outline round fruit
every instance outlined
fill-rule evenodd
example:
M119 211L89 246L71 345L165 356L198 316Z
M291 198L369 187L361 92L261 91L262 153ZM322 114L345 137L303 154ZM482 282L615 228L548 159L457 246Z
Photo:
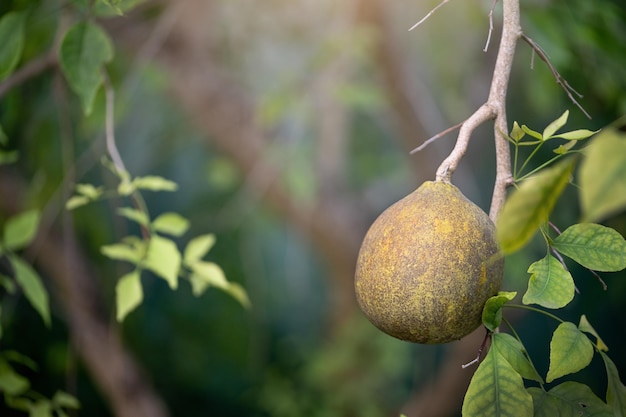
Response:
M487 299L497 294L502 283L504 262L498 251L494 225L485 212L469 200L452 184L442 181L430 181L422 184L419 188L384 211L371 226L364 239L358 256L355 280L356 297L362 310L372 323L387 334L403 340L420 343L444 343L460 339L477 328L481 323L482 309Z

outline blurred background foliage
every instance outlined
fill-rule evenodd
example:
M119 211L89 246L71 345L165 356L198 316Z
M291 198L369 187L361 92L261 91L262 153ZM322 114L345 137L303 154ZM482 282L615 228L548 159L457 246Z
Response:
M349 269L368 224L387 206L433 176L435 169L453 145L453 133L412 157L408 151L438 132L464 119L486 98L498 41L499 7L495 12L496 29L487 53L483 53L492 1L452 1L412 33L406 30L436 5L437 1L323 0L192 0L173 2L147 1L125 16L100 19L115 41L116 58L108 68L117 94L116 134L121 154L133 175L159 174L179 183L178 193L145 195L152 214L176 210L191 220L193 235L215 232L218 241L209 258L221 265L229 279L244 284L254 305L249 312L217 289L195 299L188 286L172 293L163 281L144 276L145 303L116 330L174 416L332 416L459 415L464 386L452 398L422 400L446 365L457 369L445 378L467 378L460 365L472 359L479 345L413 346L375 331L354 306ZM556 68L584 97L580 102L594 118L588 121L568 100L544 64L535 57L532 70L530 48L520 42L509 93L509 119L539 130L567 109L572 110L568 127L598 129L626 114L626 11L622 0L531 0L522 2L523 30L544 48ZM69 175L79 182L106 183L113 181L98 162L103 153L104 98L100 91L93 114L84 118L78 101L53 69L12 88L0 101L0 122L8 138L8 148L20 151L19 163L0 171L0 175L20 175L28 182L23 205L45 208L47 228L61 227L68 217L61 212ZM0 293L3 298L1 349L15 349L38 362L38 371L24 370L39 391L50 396L59 387L76 395L83 405L79 415L109 416L112 410L75 351L53 283L47 280L53 303L53 326L49 330L21 297ZM586 270L572 270L580 294L561 314L575 322L583 312L602 336L622 375L626 377L625 273L603 274L608 292ZM72 213L74 230L107 306L110 324L114 327L114 279L128 270L100 256L99 247L126 235L130 226L112 214L119 200L87 206ZM56 0L3 0L0 12L30 8L26 46L20 67L51 48L60 28L76 17L75 3ZM495 171L490 126L478 131L454 180L467 196L487 210ZM549 336L556 325L540 316L511 316L542 374L547 370ZM543 245L532 245L508 259L504 290L525 291L528 265L543 256ZM197 114L199 101L187 100L180 84L191 71L201 72L200 81L210 86L206 101L221 100L213 112ZM556 209L553 222L563 229L579 217L577 194L571 186ZM603 364L599 362L575 376L603 395ZM626 235L626 217L623 213L605 223ZM242 116L226 128L211 126L235 114ZM232 126L253 131L250 142ZM15 415L0 406L0 415Z

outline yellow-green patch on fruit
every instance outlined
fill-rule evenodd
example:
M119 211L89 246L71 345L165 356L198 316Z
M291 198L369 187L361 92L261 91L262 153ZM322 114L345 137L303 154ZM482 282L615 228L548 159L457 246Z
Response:
M498 293L502 283L504 263L499 253L495 235L495 226L485 212L465 197L456 186L444 181L427 181L416 190L391 206L376 219L365 236L358 256L355 280L356 296L361 309L370 321L381 330L399 339L420 343L444 343L460 339L480 326L483 306L488 298Z

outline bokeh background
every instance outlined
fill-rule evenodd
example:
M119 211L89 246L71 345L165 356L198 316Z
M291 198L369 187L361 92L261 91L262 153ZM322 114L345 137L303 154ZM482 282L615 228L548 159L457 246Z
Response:
M485 53L491 0L451 1L413 32L406 30L437 5L437 1L329 0L158 0L144 2L124 16L99 20L114 40L117 55L108 67L116 93L116 136L122 157L133 175L163 175L181 185L176 193L145 194L152 214L175 210L192 220L189 236L215 232L218 241L208 258L222 266L228 278L245 286L253 305L249 311L215 288L196 299L186 283L173 293L159 278L144 275L145 302L118 327L115 322L114 284L129 266L104 259L98 248L137 230L112 213L125 201L110 200L64 214L62 208L73 181L113 185L114 181L98 161L104 152L104 97L100 91L93 114L87 117L54 68L12 89L0 100L0 121L12 147L20 151L20 162L0 171L5 190L0 196L4 218L13 202L43 207L47 242L29 253L35 262L53 250L75 241L91 282L102 305L102 318L172 416L346 417L411 416L457 416L473 368L460 369L475 356L484 334L480 331L459 342L441 346L412 345L381 334L358 311L351 285L358 246L370 223L383 209L434 176L435 169L455 144L453 132L413 156L408 153L429 137L461 121L486 100L499 39L501 5L494 10L494 34ZM523 30L545 50L555 68L584 96L580 101L593 118L589 121L568 99L545 66L524 43L519 43L508 98L508 119L539 130L569 108L571 129L604 127L626 113L626 11L622 0L530 0L522 2ZM1 348L18 350L40 365L37 371L25 370L37 390L51 396L58 387L78 396L83 408L75 415L96 417L113 415L112 404L72 343L67 306L52 267L38 266L52 297L53 323L49 330L23 298L0 292L3 299ZM625 322L626 273L602 274L609 288L605 291L593 275L570 264L580 294L559 314L575 322L585 313L610 348L609 354L626 377ZM474 134L469 152L452 179L471 200L488 210L495 171L492 129L488 124ZM2 0L0 14L18 7L34 7L26 28L29 41L22 64L49 49L59 28L76 18L76 5L61 1ZM549 338L557 323L542 316L507 311L542 375L547 371ZM544 256L542 242L538 240L508 259L504 290L525 291L528 264ZM563 229L578 220L579 210L576 188L568 187L551 220ZM591 366L571 378L591 385L597 395L604 398L606 382L602 361L595 358ZM626 215L620 214L604 222L626 235ZM0 406L0 415L19 415ZM548 152L538 155L537 164L549 157Z

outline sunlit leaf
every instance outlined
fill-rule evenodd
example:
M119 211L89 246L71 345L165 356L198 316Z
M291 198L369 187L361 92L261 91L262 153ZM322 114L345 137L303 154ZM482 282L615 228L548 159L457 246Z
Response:
M116 286L116 316L118 321L122 322L127 315L141 304L143 300L143 291L140 278L140 270L134 270L134 271L121 277Z
M113 45L107 34L96 24L90 21L80 21L72 26L67 32L62 41L60 49L60 59L61 67L70 86L81 99L85 114L90 114L96 93L102 82L103 76L101 72L103 65L113 59Z
M593 347L591 341L578 329L576 325L570 322L564 322L558 326L553 335L550 345L550 363L546 381L549 383L562 376L576 372L588 366L592 359L593 355Z
M22 249L31 243L36 234L40 219L40 214L39 210L33 209L21 213L9 219L5 224L4 237L4 246L11 250L17 250Z
M50 326L51 318L48 297L48 293L44 286L40 277L34 269L20 258L10 254L9 259L15 273L15 280L22 289L26 298L32 306L40 315L47 326Z
M502 306L509 301L514 299L518 292L499 292L498 295L489 298L483 307L482 318L482 322L487 329L493 332L500 325L502 318Z
M561 162L550 168L545 169L522 183L519 189L513 191L506 201L498 218L497 225L497 237L503 252L512 253L524 246L532 237L541 224L546 222L560 195L569 181L575 159L571 158Z
M229 282L229 285L223 290L231 296L241 304L244 308L248 309L251 307L251 303L249 299L248 295L246 291L242 286L237 283L233 282Z
M152 223L152 226L159 232L160 232L174 236L181 236L188 230L189 226L189 221L184 217L176 213L172 212L160 214Z
M214 234L206 234L194 238L190 240L185 249L183 258L185 263L189 265L195 262L200 260L208 253L215 243L216 240Z
M12 73L19 61L24 45L24 24L26 16L25 12L14 12L5 13L0 20L0 39L3 39L0 43L0 81L6 78Z
M122 216L139 224L144 226L149 224L150 220L147 214L143 211L133 208L127 207L117 208L117 213Z
M504 333L496 333L491 336L496 342L496 347L498 351L521 376L526 379L543 383L543 380L528 358L526 351L520 341L511 335Z
M542 134L529 128L525 125L522 125L521 130L525 133L541 141L543 141L543 137Z
M192 291L195 296L199 296L203 294L205 290L211 286L226 290L229 284L221 267L213 262L204 262L200 261L193 264L191 268L193 270L190 278L192 286Z
M525 133L523 130L515 120L513 127L511 131L510 136L515 142L519 142L525 135Z
M604 351L608 351L608 348L594 328L591 325L585 315L582 315L578 326L579 330L588 333L592 335L596 338L596 344L599 350Z
M91 202L92 201L91 199L87 197L82 195L77 195L79 196L73 196L68 199L65 205L66 209L68 210L72 210L87 204Z
M592 270L599 271L610 272L619 271L626 268L626 240L622 237L620 233L613 229L602 225L590 223L573 224L554 240L554 247L561 253L571 258L583 266Z
M15 372L11 366L4 359L0 358L0 392L2 392L12 396L16 396L21 394L28 390L30 386L29 380Z
M553 388L547 392L539 388L532 387L528 388L528 392L532 395L535 413L535 417L613 417L610 407L597 397L588 386L580 383L568 381L561 384Z
M176 289L178 285L178 274L180 270L181 262L181 255L175 243L169 239L154 235L150 240L147 255L144 266L167 281L171 289Z
M114 243L116 244L104 245L101 248L101 253L111 259L117 260L121 260L130 262L134 264L138 264L144 256L144 251L142 248L125 243Z
M569 114L569 110L566 110L561 116L549 124L544 130L542 135L545 140L552 137L553 134L566 124Z
M559 138L568 140L576 142L577 141L586 139L599 132L599 130L593 131L585 129L573 130L575 131L566 132L558 134L552 136L552 138Z
M626 387L621 380L616 366L606 353L600 351L600 355L604 361L607 374L608 382L606 398L608 404L611 408L615 417L626 417Z
M553 152L557 154L562 155L566 153L575 146L577 142L574 140L570 140L570 141L563 145L561 145L554 149Z
M152 191L175 191L178 189L178 185L174 182L170 180L163 178L159 176L145 176L143 177L138 177L134 178L132 182L135 188L140 189L144 189Z
M575 287L573 279L570 273L565 269L558 259L548 254L542 259L531 264L527 272L531 274L528 283L528 288L522 299L523 304L537 304L547 308L561 308L568 304L574 297Z
M462 416L467 417L501 417L505 416L518 417L533 417L533 407L532 398L524 388L522 378L492 344L492 347L474 374L466 392L462 408ZM492 341L498 346L497 338Z
M81 183L76 185L76 189L77 193L86 197L90 199L94 200L98 198L102 195L103 191L103 187L97 187L92 184L85 184Z
M585 149L585 156L581 164L579 176L580 190L580 198L584 221L589 222L601 220L626 208L626 134L613 129L606 129L595 137Z

